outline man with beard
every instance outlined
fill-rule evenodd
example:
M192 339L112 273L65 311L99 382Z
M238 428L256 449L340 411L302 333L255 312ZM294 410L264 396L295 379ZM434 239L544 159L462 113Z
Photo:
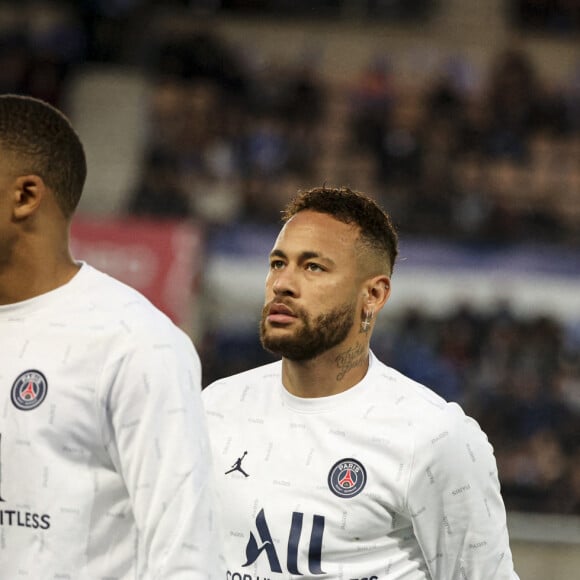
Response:
M397 255L397 235L388 216L371 198L346 188L323 187L300 193L286 208L283 227L271 252L260 331L263 348L281 356L281 360L216 382L203 392L214 452L218 491L222 505L227 580L269 580L301 577L341 580L516 580L493 450L478 425L459 408L377 360L368 346L376 317L390 295L392 269Z

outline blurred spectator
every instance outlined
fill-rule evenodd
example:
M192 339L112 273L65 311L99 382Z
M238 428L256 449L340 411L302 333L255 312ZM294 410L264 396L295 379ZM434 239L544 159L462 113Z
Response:
M0 91L3 93L18 93L25 92L26 88L26 78L30 59L24 38L17 36L16 37L4 38L0 46Z
M562 0L558 1L550 0L511 0L510 5L512 17L515 23L523 28L535 30L541 32L549 32L564 35L576 33L580 30L580 4L575 0Z
M494 202L490 190L490 183L486 163L483 157L480 153L467 149L466 152L459 153L456 157L452 169L452 184L454 200L451 209L452 226L459 240L469 240L483 242L493 237L491 232L493 215L495 213Z
M382 58L377 56L369 64L355 81L355 85L351 97L352 119L352 132L353 146L362 148L372 152L381 152L385 131L389 125L391 109L393 102L393 88L392 75L389 63Z
M140 37L145 17L143 13L150 4L150 0L83 0L72 2L68 0L68 4L75 5L82 22L86 37L86 59L93 62L118 63L135 62L136 58L134 51L141 48Z
M250 175L267 176L275 176L281 173L287 162L289 154L289 147L288 136L281 120L268 114L250 118L244 141L244 171Z
M376 149L372 149L372 153L378 158L379 172L380 179L388 183L410 188L415 184L421 169L423 147L420 137L421 112L418 106L407 98L404 102L398 102L390 108L388 118L383 119L384 126L375 128L381 133L378 137L379 145Z
M505 157L522 162L525 158L527 139L539 122L540 113L539 92L539 84L533 63L527 54L518 50L507 50L497 55L493 63L486 97L490 113L489 126L487 138L487 150L490 155L496 157Z
M181 189L178 177L177 167L175 161L161 153L152 152L147 158L138 184L130 200L128 210L132 215L150 217L161 219L171 218L176 219L184 219L192 216L192 209L186 193Z
M32 0L17 5L7 4L2 5L2 14L4 23L9 22L11 27L0 31L0 90L5 93L27 94L44 100L65 109L63 100L66 84L70 76L85 59L85 33L76 10L65 2L43 2Z

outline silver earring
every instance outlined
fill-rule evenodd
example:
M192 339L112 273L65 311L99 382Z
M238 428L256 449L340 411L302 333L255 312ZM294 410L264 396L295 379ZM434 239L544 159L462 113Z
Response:
M368 330L370 326L374 311L372 308L371 310L365 311L364 316L364 318L361 323L361 331L364 333L368 332Z

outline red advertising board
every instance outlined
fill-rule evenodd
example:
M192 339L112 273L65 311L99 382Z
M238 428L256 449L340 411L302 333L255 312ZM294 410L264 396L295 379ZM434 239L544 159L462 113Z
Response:
M72 252L75 259L82 260L133 287L143 294L178 325L185 329L191 318L191 311L197 290L203 257L203 233L201 227L194 223L181 221L161 221L138 219L97 219L77 216L72 224L71 241Z

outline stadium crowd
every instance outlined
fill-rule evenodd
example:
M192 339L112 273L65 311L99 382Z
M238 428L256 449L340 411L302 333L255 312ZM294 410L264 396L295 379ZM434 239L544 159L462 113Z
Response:
M260 55L242 53L202 27L183 38L162 37L132 59L152 80L148 140L138 182L128 197L127 214L163 218L197 218L211 230L242 222L268 225L278 220L280 205L298 188L325 181L342 182L376 195L392 214L402 236L437 237L470 244L503 244L541 241L575 247L580 245L580 74L553 87L540 76L529 53L513 48L498 51L488 75L479 84L470 82L468 63L458 58L447 63L424 87L403 87L387 58L377 58L346 86L331 86L317 70L315 54L292 66L274 67L260 62ZM482 424L495 448L507 509L580 514L580 328L576 319L567 324L541 315L519 320L507 307L485 315L466 304L451 315L436 317L414 309L401 315L373 341L379 357L453 401L458 401ZM75 3L60 2L41 19L24 26L3 4L0 52L0 92L29 93L66 109L67 83L76 70L90 60L113 62L127 58L126 45L119 45L119 29L136 34L120 4L117 13L94 8L107 3L77 3L93 11L77 9ZM204 349L206 382L234 370L239 359L228 360L229 348ZM248 348L245 368L254 367L261 355ZM337 157L336 174L328 174L328 150ZM342 116L333 115L339 92Z

